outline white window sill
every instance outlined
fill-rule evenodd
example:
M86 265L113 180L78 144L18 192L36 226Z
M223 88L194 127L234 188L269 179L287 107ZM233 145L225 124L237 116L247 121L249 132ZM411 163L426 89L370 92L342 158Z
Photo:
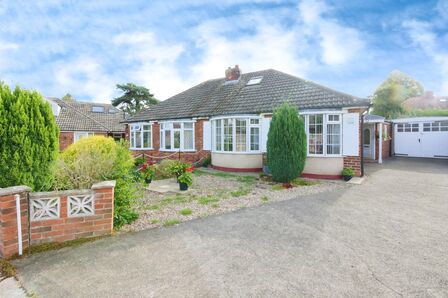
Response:
M189 153L196 152L196 150L185 150L173 149L175 150L171 149L161 149L158 151L163 152L179 152L183 153L185 152Z
M136 151L139 150L154 150L154 148L134 148L132 147L128 149Z
M260 151L243 151L239 152L235 151L212 151L212 153L223 154L231 154L236 155L234 154L249 155L258 155L263 153Z
M344 156L340 154L338 155L330 155L326 154L328 155L320 154L307 154L307 157L323 157L327 158L342 157Z

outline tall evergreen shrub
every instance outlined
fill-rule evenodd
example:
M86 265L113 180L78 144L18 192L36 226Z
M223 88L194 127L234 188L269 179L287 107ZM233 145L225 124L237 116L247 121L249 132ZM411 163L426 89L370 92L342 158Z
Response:
M46 190L50 188L52 183L52 167L57 157L58 151L58 144L59 130L50 106L37 91L33 91L23 90L18 87L13 91L6 85L0 81L0 187L6 187L18 185L25 185L29 186L35 190Z
M298 110L285 103L278 108L274 112L268 135L267 150L267 162L272 175L273 180L280 182L287 183L298 177L304 169L306 157L306 137L304 125L302 118L298 116Z

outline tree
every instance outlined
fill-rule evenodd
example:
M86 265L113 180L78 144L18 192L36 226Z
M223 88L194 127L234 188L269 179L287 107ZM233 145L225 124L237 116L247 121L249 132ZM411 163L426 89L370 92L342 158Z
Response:
M68 93L61 98L63 101L72 102L76 100L72 97L72 95Z
M422 86L419 82L407 75L395 69L389 76L375 91L373 97L373 105L374 113L385 117L388 119L394 118L406 112L402 106L402 102L408 98L421 95L424 91Z
M269 168L272 174L273 180L284 183L288 183L299 176L302 172L305 165L307 144L306 146L306 136L303 119L298 116L298 110L285 103L275 110L273 116L268 134L267 151L267 160Z
M42 96L38 92L34 91L23 90L18 87L12 92L6 84L0 83L0 187L6 187L20 185L26 185L35 190L47 190L51 187L52 181L52 169L58 153L58 144L59 130L54 117L49 103L44 100Z
M117 107L126 113L131 115L135 115L139 111L147 108L158 103L158 100L153 97L148 88L142 86L138 86L132 83L128 83L126 84L116 84L117 88L121 90L124 94L121 96L112 100L112 106Z

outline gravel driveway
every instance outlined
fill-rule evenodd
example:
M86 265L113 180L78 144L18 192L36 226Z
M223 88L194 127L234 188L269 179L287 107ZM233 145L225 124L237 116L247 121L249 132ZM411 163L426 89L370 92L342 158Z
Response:
M365 183L331 192L315 194L238 211L191 221L176 226L125 234L74 248L40 254L16 262L24 286L41 297L282 297L448 297L448 161L392 159L381 165L369 165L367 169L369 177Z

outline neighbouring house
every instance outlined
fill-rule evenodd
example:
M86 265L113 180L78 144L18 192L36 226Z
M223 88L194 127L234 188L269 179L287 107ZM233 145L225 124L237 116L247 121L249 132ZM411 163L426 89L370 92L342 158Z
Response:
M359 177L362 173L362 164L361 160L363 149L361 141L363 113L367 111L370 105L369 100L349 95L279 71L271 69L242 74L238 66L226 70L224 78L209 80L182 92L162 102L148 110L141 111L126 121L128 128L126 132L131 145L130 149L137 155L143 154L153 157L167 157L180 158L193 163L211 154L212 166L217 169L235 171L262 171L270 122L274 109L286 101L298 109L305 122L307 138L308 155L303 175L308 177L327 178L339 178L344 167L351 167Z
M364 115L363 131L362 135L363 153L364 160L368 162L375 162L382 163L383 159L391 155L392 131L392 126L390 122L386 121L384 117L376 115L370 114Z
M412 97L405 100L402 104L405 108L412 109L448 109L448 96L434 96L433 91L426 91L423 95L416 97Z
M69 145L84 137L95 135L99 135L110 136L117 140L125 137L125 124L121 123L125 118L124 114L121 110L117 109L110 104L86 102L74 101L65 101L55 98L46 98L51 106L60 130L59 143L60 150L64 150Z

